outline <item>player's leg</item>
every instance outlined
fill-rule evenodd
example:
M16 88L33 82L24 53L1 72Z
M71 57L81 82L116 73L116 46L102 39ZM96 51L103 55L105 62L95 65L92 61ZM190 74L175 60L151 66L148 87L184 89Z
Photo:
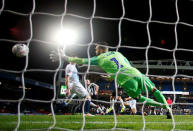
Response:
M141 95L140 94L137 98L137 99L139 102L143 102L146 101L146 105L155 106L165 108L167 111L167 118L170 119L171 119L171 109L164 104L157 102L152 99L145 97Z
M90 107L91 106L95 108L97 108L95 109L99 112L101 112L99 113L103 115L104 113L99 105L96 104L91 101L90 103ZM97 96L95 95L91 95L91 92L90 94L92 101L93 99L97 99Z
M110 96L110 107L107 111L107 113L112 112L110 111L114 110L114 106L115 98L115 91L114 93L113 91L112 96Z
M165 98L162 93L158 90L148 77L144 77L143 81L144 83L143 91L144 89L145 91L145 86L152 95L153 93L153 95L156 99L157 101L163 104L163 108L166 108L164 109L169 110L170 109L168 104L167 103L166 99Z
M70 95L66 97L67 101L66 99L65 101L68 106L69 102L70 104L72 100L76 95L77 97L77 94L73 92L72 91Z
M99 106L95 104L91 101L90 104L90 106L97 108Z
M97 105L91 101L90 103L90 107L91 106L97 109L100 113L101 114L103 115L104 113L99 105Z
M85 106L85 115L88 116L94 116L89 113L90 107L91 98L88 92L83 86L80 82L78 82L74 84L75 89L74 87L75 91L76 89L76 94L81 98L85 98L86 99Z
M99 107L99 106L91 101L90 104L90 106L97 108ZM92 100L97 98L95 97L97 96L90 94L92 93L89 93L91 97Z
M121 114L125 109L124 103L121 97L122 96L118 96L117 100L121 101L120 102L121 108L121 112L120 110Z
M171 109L168 104L165 98L162 94L155 86L148 77L144 77L143 79L145 87L147 88L149 92L153 94L153 95L156 99L157 101L163 104L161 107L167 110L167 118L170 119L171 119L171 112L172 114Z
M171 119L172 117L171 118L172 111L167 102L165 98L160 91L155 88L154 89L155 91L153 93L154 96L157 100L158 101L164 104L163 108L167 110L167 114L165 115L167 115L167 119Z
M141 95L142 88L141 86L143 85L143 81L142 83L141 78L136 77L134 78L129 80L123 85L122 86L126 93L133 98L139 101L140 102L144 102L145 100L147 105L158 106L162 107L162 104L153 100L153 99L145 97Z
M131 111L133 115L136 115L137 111L136 108L131 108Z
M137 111L136 106L136 100L132 99L134 100L131 100L130 105L132 114L135 115L136 115Z
M90 106L91 99L90 95L87 95L86 97L85 108L85 112L86 116L91 116L90 112L89 114Z

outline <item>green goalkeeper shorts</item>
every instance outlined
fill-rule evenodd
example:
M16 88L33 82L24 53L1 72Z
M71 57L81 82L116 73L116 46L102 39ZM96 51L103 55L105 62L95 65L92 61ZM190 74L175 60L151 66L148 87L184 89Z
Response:
M142 92L146 92L146 87L148 91L148 92L153 90L153 89L155 86L151 81L149 78L144 75L141 76L143 77L134 77L126 82L126 83L122 85L122 87L124 90L129 96L133 98L137 98Z

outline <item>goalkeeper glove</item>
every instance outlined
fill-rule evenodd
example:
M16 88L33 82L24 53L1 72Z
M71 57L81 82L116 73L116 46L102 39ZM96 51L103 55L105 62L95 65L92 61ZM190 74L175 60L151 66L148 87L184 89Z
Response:
M50 55L49 56L52 62L56 62L59 61L59 53L58 53L55 51L51 51ZM68 61L68 58L70 57L63 55L65 54L60 53L61 57L64 61Z

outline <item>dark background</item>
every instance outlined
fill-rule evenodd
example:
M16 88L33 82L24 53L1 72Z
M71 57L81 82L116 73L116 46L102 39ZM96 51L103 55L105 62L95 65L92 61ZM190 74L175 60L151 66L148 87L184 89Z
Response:
M69 22L80 26L84 34L77 44L76 46L67 46L67 54L71 55L72 54L81 57L88 57L87 50L88 49L91 56L95 56L94 47L88 48L91 41L91 29L93 28L93 43L101 41L108 42L113 51L116 49L121 52L131 61L146 60L146 52L147 54L148 60L155 60L172 59L176 59L188 61L192 61L193 57L192 47L193 41L192 37L193 31L193 19L192 15L193 9L193 2L190 0L178 0L176 8L176 0L151 0L150 4L148 0L125 0L124 3L125 15L123 20L118 19L123 15L122 0L96 0L96 8L94 18L90 22L93 12L94 4L92 0L68 0L67 7L65 10L65 0L36 0L34 4L32 0L5 0L4 3L0 0L0 68L3 72L4 70L13 71L22 71L27 63L27 71L24 73L26 78L32 79L48 83L53 84L55 72L54 71L59 65L59 63L52 63L49 58L50 51L56 49L56 45L47 34L52 34L52 26L60 26L61 22L62 14L66 13L62 22L64 26ZM12 46L17 43L21 43L28 44L30 50L28 59L24 58L18 58L13 55L11 51ZM191 75L191 72L182 72L186 75ZM153 75L159 75L160 71L156 71ZM174 75L176 71L171 71L169 75ZM40 71L30 71L33 69L40 69ZM21 72L13 73L20 76ZM150 16L150 9L151 9L152 14ZM89 23L92 22L92 28ZM30 29L30 21L32 25ZM53 70L50 72L45 70ZM117 18L115 19L108 19L110 18ZM161 75L168 75L167 73Z

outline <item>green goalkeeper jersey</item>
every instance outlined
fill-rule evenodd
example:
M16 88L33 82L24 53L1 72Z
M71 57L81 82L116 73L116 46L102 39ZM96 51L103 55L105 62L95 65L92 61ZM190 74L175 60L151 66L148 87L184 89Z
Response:
M111 52L104 53L94 57L90 58L90 62L89 63L89 59L85 58L81 58L69 57L69 61L71 62L75 62L78 64L85 64L96 65L100 67L111 76L112 79L116 79L119 84L120 86L122 85L129 80L134 77L142 77L142 75L136 68L132 67L128 60L120 53L119 52L109 51ZM116 74L117 74L117 78L116 78Z

